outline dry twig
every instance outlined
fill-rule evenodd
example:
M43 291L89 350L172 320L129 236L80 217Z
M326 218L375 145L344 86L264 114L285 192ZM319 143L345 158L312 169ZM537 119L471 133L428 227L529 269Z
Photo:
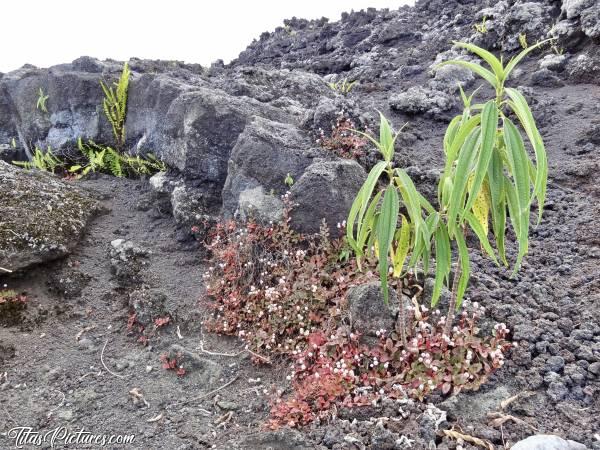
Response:
M236 353L223 353L210 351L204 348L203 334L201 331L201 338L200 343L198 348L201 352L212 356L235 357L247 352L248 353L268 364L272 364L271 363L270 359L257 353L247 349L242 350Z
M76 337L76 341L79 341L83 334L96 328L96 326L95 325L91 325L82 329L82 330L77 333Z
M481 439L476 437L458 432L453 429L451 430L443 430L443 433L448 437L455 440L460 440L465 441L489 450L495 450L495 449L492 443L486 440Z
M194 398L182 401L181 404L185 404L196 401L199 401L209 397L215 394L224 389L235 382L239 377L237 374L234 378L225 384L218 388L205 394L195 397Z
M147 420L146 421L147 423L151 423L160 421L163 417L163 413L160 413L160 414L154 417Z
M523 397L528 397L532 395L534 395L534 393L529 391L522 391L511 397L504 400L500 403L501 409L506 409L507 405L508 406L515 401Z
M101 362L106 371L112 375L116 377L124 379L126 377L125 376L118 374L117 374L113 372L108 368L104 362L104 361L103 357L105 349L109 341L109 339L107 339L104 345L100 356Z
M59 404L55 407L50 410L47 415L47 418L50 418L53 413L53 412L57 410L63 406L66 398L64 393L60 391L56 390L56 392L58 392L61 394L62 398Z
M487 415L491 420L489 423L490 426L495 428L504 425L508 421L512 421L517 424L526 426L534 431L538 431L535 427L524 420L511 415L505 414L498 412L492 412Z

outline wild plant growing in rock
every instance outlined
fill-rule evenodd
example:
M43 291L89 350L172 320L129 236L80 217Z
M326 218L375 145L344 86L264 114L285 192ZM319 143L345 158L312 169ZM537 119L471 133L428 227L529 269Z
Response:
M91 172L100 172L109 173L116 177L135 176L147 175L166 170L164 162L160 161L152 154L148 154L143 158L138 155L132 156L120 153L111 147L98 144L92 141L85 143L80 139L78 139L78 148L85 159L78 164L73 165L69 168L69 172L78 176L84 176Z
M48 113L46 103L49 97L49 96L44 94L43 88L40 87L38 91L38 97L36 105L36 108L40 110L45 113Z
M347 220L346 237L348 243L355 252L359 268L364 257L374 255L378 258L378 265L384 299L387 306L389 294L387 281L390 264L392 276L397 278L404 274L404 266L407 261L407 268L414 268L421 262L426 272L429 265L432 232L435 225L430 219L437 220L432 206L416 189L412 180L402 168L395 167L393 161L395 142L399 132L394 134L388 121L384 116L380 114L379 141L361 132L357 132L371 140L384 159L372 168L365 182L359 191L353 203ZM406 342L404 305L401 301L400 310L402 326L402 341ZM407 216L399 212L401 207L406 211ZM377 188L380 181L384 181L381 189ZM431 215L426 219L426 213Z
M50 146L44 151L40 148L36 146L31 161L12 161L13 164L26 169L36 169L53 173L55 172L57 168L64 166L64 162L54 154Z
M492 337L484 339L478 336L476 324L482 311L476 304L472 311L463 313L455 328L447 335L443 333L444 322L435 311L422 315L414 309L415 337L405 346L399 341L396 332L381 332L377 343L371 347L360 342L360 336L342 327L329 335L319 331L308 335L308 346L303 350L293 354L293 370L290 376L294 387L294 393L286 399L276 398L271 409L270 428L283 426L298 427L308 424L318 417L327 418L332 407L340 404L346 407L370 405L382 397L399 399L414 398L421 400L436 391L446 394L479 389L492 372L504 365L505 352L512 346L505 340L509 331L502 323L496 326Z
M127 109L127 104L129 81L131 73L127 63L125 63L119 81L110 86L101 81L100 83L105 96L103 100L103 110L112 127L114 136L116 141L116 145L119 150L124 146L126 137L125 124Z
M357 82L356 80L351 82L349 82L347 78L344 78L344 79L337 82L332 82L328 83L328 85L331 89L344 95L346 95L350 93L354 86Z
M375 279L373 258L361 261L364 271L359 271L354 258L344 261L338 256L344 248L343 239L331 239L325 226L317 235L299 235L289 227L290 200L288 195L283 198L288 212L283 222L266 225L253 223L239 224L231 221L217 224L208 242L211 264L204 276L214 314L202 323L204 328L217 333L238 336L256 363L272 362L274 357L284 357L291 362L291 372L288 376L294 390L285 398L279 390L273 401L269 427L303 426L318 418L328 418L337 405L352 406L369 405L383 398L424 398L436 390L444 394L478 388L492 372L503 365L505 352L510 346L506 339L509 330L498 324L492 337L480 337L476 322L484 312L478 304L462 313L453 330L446 336L442 331L446 320L437 310L410 309L411 339L403 343L398 330L391 323L390 330L376 330L375 342L362 339L361 330L354 328L347 311L350 288ZM163 367L174 371L181 366L178 355L171 353L162 357ZM410 279L404 285L416 299L423 292ZM129 321L133 328L135 318Z
M338 156L349 159L357 159L364 156L368 145L368 140L360 136L353 132L356 127L355 123L349 118L342 113L338 118L332 127L331 134L327 137L324 131L320 129L320 136L317 142L325 149L332 152Z
M454 243L458 256L457 268L454 272L446 329L447 336L452 325L455 309L460 307L470 277L470 259L465 237L469 230L477 236L485 253L497 262L496 253L488 239L490 215L497 251L502 262L507 265L505 246L506 222L509 217L516 236L518 251L513 274L519 269L522 259L528 250L530 211L533 201L537 199L539 223L545 201L548 169L545 147L526 99L517 89L505 87L505 82L518 63L529 53L544 43L539 43L524 50L505 65L491 53L472 44L456 43L477 55L488 64L491 70L472 62L458 60L441 63L463 66L485 79L495 91L495 97L483 104L472 104L473 96L468 97L461 91L465 111L450 122L443 141L446 160L438 188L439 211L435 210L417 191L406 173L392 164L395 138L386 119L381 116L379 141L369 137L385 159L373 168L355 200L348 217L347 239L359 262L366 253L373 252L377 256L384 297L387 303L388 266L391 261L393 277L401 275L409 252L408 268L415 268L419 263L427 273L433 247L436 262L434 287L431 302L433 306L437 305L444 284L449 285ZM528 157L523 137L512 118L521 126L535 154L535 163ZM381 177L386 180L382 189L375 189ZM407 216L399 213L401 207L406 210Z
M488 30L487 25L487 16L483 16L483 17L480 23L476 23L474 26L475 29L478 33L483 34L487 34Z

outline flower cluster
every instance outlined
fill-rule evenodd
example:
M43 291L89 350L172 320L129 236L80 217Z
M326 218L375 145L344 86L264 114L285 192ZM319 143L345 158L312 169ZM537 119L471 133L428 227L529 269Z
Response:
M290 229L287 213L282 223L263 226L252 222L242 225L231 221L219 224L214 229L208 244L211 265L204 275L213 315L203 323L210 331L239 337L260 363L268 360L261 355L282 355L291 363L289 379L293 389L288 396L279 391L274 399L269 427L303 426L318 418L326 418L337 405L350 406L367 405L384 398L416 398L422 400L436 390L444 395L470 389L478 389L491 372L503 365L505 352L511 347L506 340L509 330L500 323L491 336L481 337L476 322L485 312L478 304L468 304L448 336L444 334L445 318L440 312L418 304L417 300L422 290L412 275L405 281L417 303L409 310L407 346L403 346L398 324L390 329L375 330L376 342L361 339L361 329L353 329L347 319L347 294L349 287L376 280L374 261L365 261L365 272L358 271L353 260L345 257L347 250L343 241L330 239L325 226L317 236L302 236Z
M325 133L321 128L319 131L320 137L316 140L319 145L341 157L351 159L357 159L365 156L368 145L368 140L354 132L356 128L355 123L349 118L341 114L332 128L330 136L326 138Z
M287 377L292 381L294 391L288 398L277 398L272 406L270 425L273 429L282 426L302 426L327 415L333 404L348 406L375 404L382 398L416 398L421 400L436 390L444 394L457 393L463 390L477 390L492 372L503 365L505 352L512 346L505 340L509 330L502 326L496 326L493 336L486 338L480 337L476 323L479 314L478 310L463 314L449 337L443 334L444 320L438 320L436 313L426 316L419 314L414 310L412 333L407 346L403 348L399 335L394 331L388 333L380 329L378 344L369 346L360 342L360 335L342 326L334 334L327 336L322 332L313 333L308 337L310 344L304 351L293 354L292 374Z
M359 273L354 262L340 262L340 255L346 251L343 240L331 240L324 225L319 234L311 236L299 235L289 227L289 206L283 223L264 226L251 222L243 226L231 221L217 225L212 234L208 247L214 263L204 275L208 295L215 314L203 324L212 332L238 336L255 353L290 354L304 350L309 335L336 323L335 318L340 316L341 312L338 302L351 284L360 284L374 275Z

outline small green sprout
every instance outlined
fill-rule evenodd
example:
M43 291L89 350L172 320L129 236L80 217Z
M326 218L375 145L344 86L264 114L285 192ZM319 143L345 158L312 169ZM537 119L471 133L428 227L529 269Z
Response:
M40 86L38 93L38 100L37 98L36 108L40 110L45 113L48 113L47 106L46 108L46 103L49 97L49 96L45 94L42 88Z
M291 177L290 173L287 173L286 178L285 176L284 182L288 187L292 187L294 183L294 179Z
M483 16L482 20L481 22L474 25L475 30L479 33L482 34L486 34L488 31L486 23L487 21L487 16Z
M527 39L526 33L520 33L518 38L520 44L523 49L527 49L529 46Z
M349 94L354 86L357 82L356 80L351 82L349 82L347 78L344 78L344 79L337 82L332 82L328 83L328 85L331 89L344 95L345 95Z

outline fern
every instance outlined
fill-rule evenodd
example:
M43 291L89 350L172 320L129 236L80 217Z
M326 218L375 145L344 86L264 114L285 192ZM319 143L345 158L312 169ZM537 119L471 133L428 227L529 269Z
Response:
M91 172L99 172L108 173L116 177L150 175L157 172L166 170L166 165L152 154L148 154L147 157L123 155L111 147L101 145L91 141L84 144L80 138L78 141L78 148L87 161L85 165L78 164L70 167L69 172L83 176Z
M125 63L120 77L118 82L110 86L101 81L100 82L105 97L103 100L103 110L112 127L116 143L118 149L122 149L125 143L126 132L125 127L129 81L131 73L127 63Z
M123 156L110 147L106 147L106 154L105 156L107 168L108 168L113 176L118 177L124 177L125 175L123 169Z
M45 152L36 146L34 153L30 161L13 161L14 165L28 169L36 169L49 172L54 173L57 168L64 166L64 162L59 158L53 154L51 146L49 146Z

